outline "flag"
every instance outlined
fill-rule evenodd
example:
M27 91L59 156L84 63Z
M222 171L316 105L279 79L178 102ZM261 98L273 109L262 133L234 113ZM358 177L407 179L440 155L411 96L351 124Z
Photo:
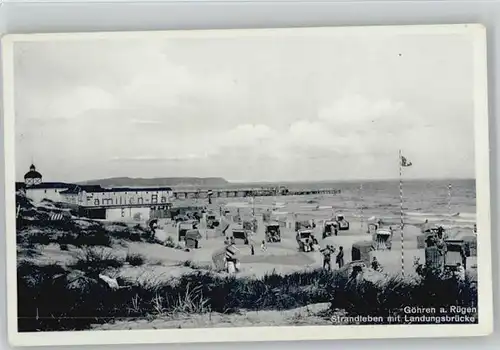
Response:
M406 157L402 156L401 157L401 166L404 167L408 167L412 166L412 162L408 161Z

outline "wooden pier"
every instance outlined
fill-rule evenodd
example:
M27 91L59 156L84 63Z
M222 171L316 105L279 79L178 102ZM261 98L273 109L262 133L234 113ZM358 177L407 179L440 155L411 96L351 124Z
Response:
M230 198L253 197L284 196L313 195L336 195L341 193L341 191L337 189L326 188L322 189L305 189L297 190L281 189L279 190L267 188L245 188L233 189L235 188L227 189L214 189L210 190L206 189L201 190L197 189L188 190L174 189L173 190L173 196L175 199L204 198Z

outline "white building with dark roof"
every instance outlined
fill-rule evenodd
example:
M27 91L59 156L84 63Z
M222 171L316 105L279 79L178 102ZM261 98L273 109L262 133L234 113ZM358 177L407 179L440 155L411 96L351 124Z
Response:
M36 167L32 164L29 171L25 174L24 183L16 183L16 190L21 190L25 192L26 197L30 199L36 204L46 200L70 204L81 209L83 216L92 217L98 219L116 220L132 218L147 219L152 211L165 210L171 207L173 196L173 190L169 187L155 187L105 188L98 185L82 185L58 182L42 182L42 173L36 172Z
M64 200L61 193L74 185L58 182L43 182L41 173L37 171L35 165L31 164L28 172L24 176L24 184L16 184L16 189L20 189L23 188L27 198L31 199L35 203L40 203L42 200L47 199L56 202L63 202Z

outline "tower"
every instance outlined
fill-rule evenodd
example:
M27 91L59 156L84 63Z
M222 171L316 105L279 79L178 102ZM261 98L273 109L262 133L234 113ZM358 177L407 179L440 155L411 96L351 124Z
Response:
M36 185L41 184L42 180L42 176L37 170L36 172L36 168L34 164L31 164L29 170L24 176L25 183L26 187L28 187Z

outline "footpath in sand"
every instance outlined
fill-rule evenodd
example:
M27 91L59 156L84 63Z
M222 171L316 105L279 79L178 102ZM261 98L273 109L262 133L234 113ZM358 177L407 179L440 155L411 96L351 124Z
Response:
M212 313L198 314L180 314L160 316L155 316L148 319L124 320L106 324L93 326L92 330L122 330L155 329L204 328L253 327L280 326L298 326L331 325L330 319L317 315L329 308L329 303L321 303L293 309L280 311L243 311L239 313L231 314Z

